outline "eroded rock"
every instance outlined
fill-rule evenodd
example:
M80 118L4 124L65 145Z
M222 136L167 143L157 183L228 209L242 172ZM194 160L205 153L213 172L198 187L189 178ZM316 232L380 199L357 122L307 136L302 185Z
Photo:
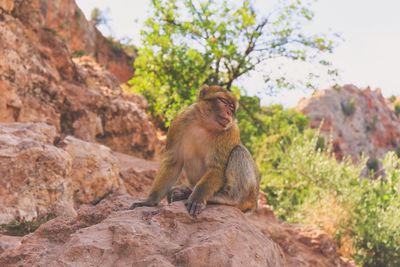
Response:
M68 18L77 7L74 1L13 1L12 12L5 9L0 10L0 122L45 122L54 126L61 136L72 135L86 141L102 143L117 151L148 158L153 158L158 146L158 141L155 129L145 113L146 102L142 97L123 92L117 79L110 73L89 57L85 57L73 60L69 49L56 29L47 26L57 16ZM85 35L78 35L84 40ZM84 29L87 22L81 25Z
M73 197L76 205L85 204L95 204L107 196L120 190L122 190L123 184L119 174L120 171L117 160L113 155L108 147L101 145L90 143L69 136L64 139L60 145L72 158L72 166L70 175L69 175L74 196Z
M31 220L40 214L55 213L59 215L65 214L70 216L74 215L73 201L70 180L65 178L70 177L72 164L72 158L67 152L53 145L56 134L55 128L44 123L30 124L22 124L15 123L11 124L0 124L0 223L7 223L17 218L23 218Z
M321 126L321 130L329 140L332 133L333 150L337 158L340 159L347 155L351 156L355 160L363 153L374 158L381 158L390 150L395 150L400 145L400 120L389 106L379 90L371 90L370 88L360 89L353 85L345 85L343 86L315 92L311 98L301 100L296 108L311 118L311 127L316 128Z
M26 238L23 244L17 248L8 250L0 256L0 266L8 266L15 264L19 265L50 266L89 266L93 265L110 266L272 266L276 267L285 266L285 259L279 246L273 241L251 225L240 211L234 208L223 206L209 206L197 219L189 216L182 202L176 202L171 205L153 208L139 208L132 211L126 209L133 200L125 195L113 200L107 200L123 206L110 213L107 218L91 226L83 228L86 224L79 220L71 221L56 219L47 223L39 228L34 234ZM101 209L100 205L90 209ZM18 258L17 255L26 255Z

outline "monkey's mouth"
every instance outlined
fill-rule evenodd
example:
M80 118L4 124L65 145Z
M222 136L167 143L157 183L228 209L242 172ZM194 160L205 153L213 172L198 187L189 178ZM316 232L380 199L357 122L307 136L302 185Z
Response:
M227 126L231 123L231 120L225 117L219 116L218 116L217 120L218 124L225 128Z

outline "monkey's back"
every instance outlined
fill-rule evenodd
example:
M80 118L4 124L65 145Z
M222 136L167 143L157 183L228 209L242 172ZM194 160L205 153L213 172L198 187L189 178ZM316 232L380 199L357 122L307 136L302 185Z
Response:
M259 185L259 174L255 163L250 153L244 145L239 144L231 151L225 173L225 176L227 180L224 190L228 195L239 203L238 207L243 211L256 208Z

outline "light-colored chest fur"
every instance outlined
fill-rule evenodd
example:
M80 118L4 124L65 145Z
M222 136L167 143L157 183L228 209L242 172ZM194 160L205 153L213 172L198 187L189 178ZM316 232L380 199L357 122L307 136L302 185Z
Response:
M210 133L209 133L203 128L199 126L191 126L186 132L183 137L183 146L181 147L181 151L184 163L183 167L186 174L191 185L194 186L197 182L203 175L207 168L207 158L212 149L210 149L211 143Z

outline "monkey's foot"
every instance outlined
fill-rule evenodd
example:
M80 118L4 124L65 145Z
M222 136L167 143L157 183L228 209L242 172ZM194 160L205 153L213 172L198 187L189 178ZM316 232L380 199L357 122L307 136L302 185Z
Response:
M188 198L192 192L192 191L193 190L186 186L177 186L173 188L168 192L167 197L168 203L172 203L172 202L184 200L188 199Z
M206 204L202 202L195 201L191 201L189 199L185 204L186 207L190 215L195 216L197 216L206 206Z
M156 205L158 204L153 201L148 200L144 201L141 201L135 202L131 205L129 209L132 210L138 207L142 207L144 206L149 207L158 206Z

